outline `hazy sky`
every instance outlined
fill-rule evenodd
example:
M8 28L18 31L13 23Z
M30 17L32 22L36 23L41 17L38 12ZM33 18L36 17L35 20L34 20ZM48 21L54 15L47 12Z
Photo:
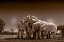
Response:
M6 2L4 3L0 3L0 18L4 20L6 24L5 30L9 30L11 28L15 28L16 30L16 26L18 22L18 20L22 19L28 15L32 15L37 17L37 18L41 20L49 22L47 21L51 21L57 25L59 25L64 24L64 3L60 2L15 2L17 3L14 2L10 3L12 2L8 3Z

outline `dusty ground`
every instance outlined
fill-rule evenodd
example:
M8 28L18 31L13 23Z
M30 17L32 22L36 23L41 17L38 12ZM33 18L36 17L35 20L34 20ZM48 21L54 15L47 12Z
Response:
M57 34L55 39L42 39L38 40L34 39L19 39L15 38L18 36L16 35L0 35L0 42L64 42L64 38L58 38L60 37L58 36Z
M64 40L52 39L47 39L35 40L28 40L24 39L26 40L22 39L24 40L20 39L1 39L0 42L64 42Z

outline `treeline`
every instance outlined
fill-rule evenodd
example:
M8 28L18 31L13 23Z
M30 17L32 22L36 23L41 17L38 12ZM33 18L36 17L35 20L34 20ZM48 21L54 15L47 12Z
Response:
M17 32L13 32L7 31L2 31L4 32L0 33L0 35L17 35Z

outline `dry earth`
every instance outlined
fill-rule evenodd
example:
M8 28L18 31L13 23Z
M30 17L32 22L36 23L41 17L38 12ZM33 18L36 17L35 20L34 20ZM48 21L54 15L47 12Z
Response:
M64 38L58 38L59 37L58 35L56 36L57 38L53 39L42 39L38 40L34 39L19 39L15 38L18 36L16 35L0 35L0 42L64 42Z
M16 39L4 39L0 40L0 42L64 42L64 40L52 39L47 39L35 40L28 40Z

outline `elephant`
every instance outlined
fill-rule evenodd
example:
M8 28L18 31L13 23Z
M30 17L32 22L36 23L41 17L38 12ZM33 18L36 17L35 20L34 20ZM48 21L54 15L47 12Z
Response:
M32 27L33 35L34 40L36 37L36 39L40 39L40 24L41 26L40 22L37 22L33 23Z
M18 38L20 38L20 34L21 34L21 38L23 38L24 30L25 29L20 27L22 27L21 23L18 23Z
M45 32L44 36L47 36L45 37L50 38L50 33L52 33L54 39L57 29L57 26L55 24L51 23L43 22L42 26L41 24L41 29L43 30L40 30ZM43 35L43 34L42 33L42 35ZM49 36L48 37L48 35L49 35Z
M19 36L20 31L22 36L24 35L22 35L25 31L26 35L26 38L30 37L29 36L28 26L26 24L25 20L20 20L18 26L18 38ZM22 33L22 31L23 31L23 32Z

